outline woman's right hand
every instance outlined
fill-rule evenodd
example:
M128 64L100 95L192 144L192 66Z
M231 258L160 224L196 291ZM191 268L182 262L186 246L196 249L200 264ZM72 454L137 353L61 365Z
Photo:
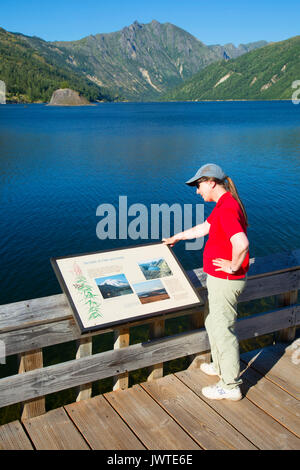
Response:
M172 247L180 240L175 237L177 236L172 236L174 237L164 238L162 240L163 244L167 245L171 245L169 246Z

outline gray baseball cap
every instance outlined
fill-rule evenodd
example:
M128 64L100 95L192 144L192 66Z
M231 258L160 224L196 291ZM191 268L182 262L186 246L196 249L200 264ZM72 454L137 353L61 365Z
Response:
M191 179L186 182L187 185L192 186L196 186L196 182L202 177L213 177L221 180L225 178L226 176L221 167L215 164L211 163L208 163L200 167L196 173Z

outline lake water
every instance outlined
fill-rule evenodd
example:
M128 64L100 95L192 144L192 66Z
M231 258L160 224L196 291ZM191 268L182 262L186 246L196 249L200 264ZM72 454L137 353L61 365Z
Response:
M96 213L97 207L105 203L111 204L118 210L120 196L126 196L128 207L136 203L143 204L150 212L151 204L193 204L193 208L203 202L193 189L184 184L203 163L212 162L218 163L235 182L248 213L250 226L248 234L251 246L251 256L260 256L300 248L300 132L300 107L289 102L266 102L147 103L107 103L90 107L68 108L48 107L44 105L12 105L0 106L1 231L0 236L1 276L1 304L54 294L61 291L49 261L50 257L117 248L158 240L133 239L100 240L95 231L100 218ZM186 270L202 266L202 250L187 250L183 242L173 249ZM205 204L205 217L213 209L214 203Z

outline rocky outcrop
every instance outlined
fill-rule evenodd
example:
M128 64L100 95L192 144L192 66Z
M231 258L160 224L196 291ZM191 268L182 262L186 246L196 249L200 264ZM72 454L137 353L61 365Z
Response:
M64 89L59 89L53 92L49 105L54 106L82 106L91 105L91 103L84 97L79 95L79 93L73 90L66 88Z
M221 78L214 86L215 89L219 84L220 84L227 80L233 73L231 70L230 72Z

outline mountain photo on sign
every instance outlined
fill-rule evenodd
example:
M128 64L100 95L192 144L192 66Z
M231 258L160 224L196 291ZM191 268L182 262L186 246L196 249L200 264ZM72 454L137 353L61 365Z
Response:
M159 259L154 259L142 262L139 263L139 266L147 280L160 278L162 277L169 276L173 274L166 261L162 258L157 258Z
M119 274L117 275L108 276L95 279L95 281L104 299L125 295L132 294L134 293L131 288L125 275L123 274Z
M144 304L164 300L170 298L161 281L159 280L153 280L144 282L141 283L133 284L133 288L138 296L141 303Z

